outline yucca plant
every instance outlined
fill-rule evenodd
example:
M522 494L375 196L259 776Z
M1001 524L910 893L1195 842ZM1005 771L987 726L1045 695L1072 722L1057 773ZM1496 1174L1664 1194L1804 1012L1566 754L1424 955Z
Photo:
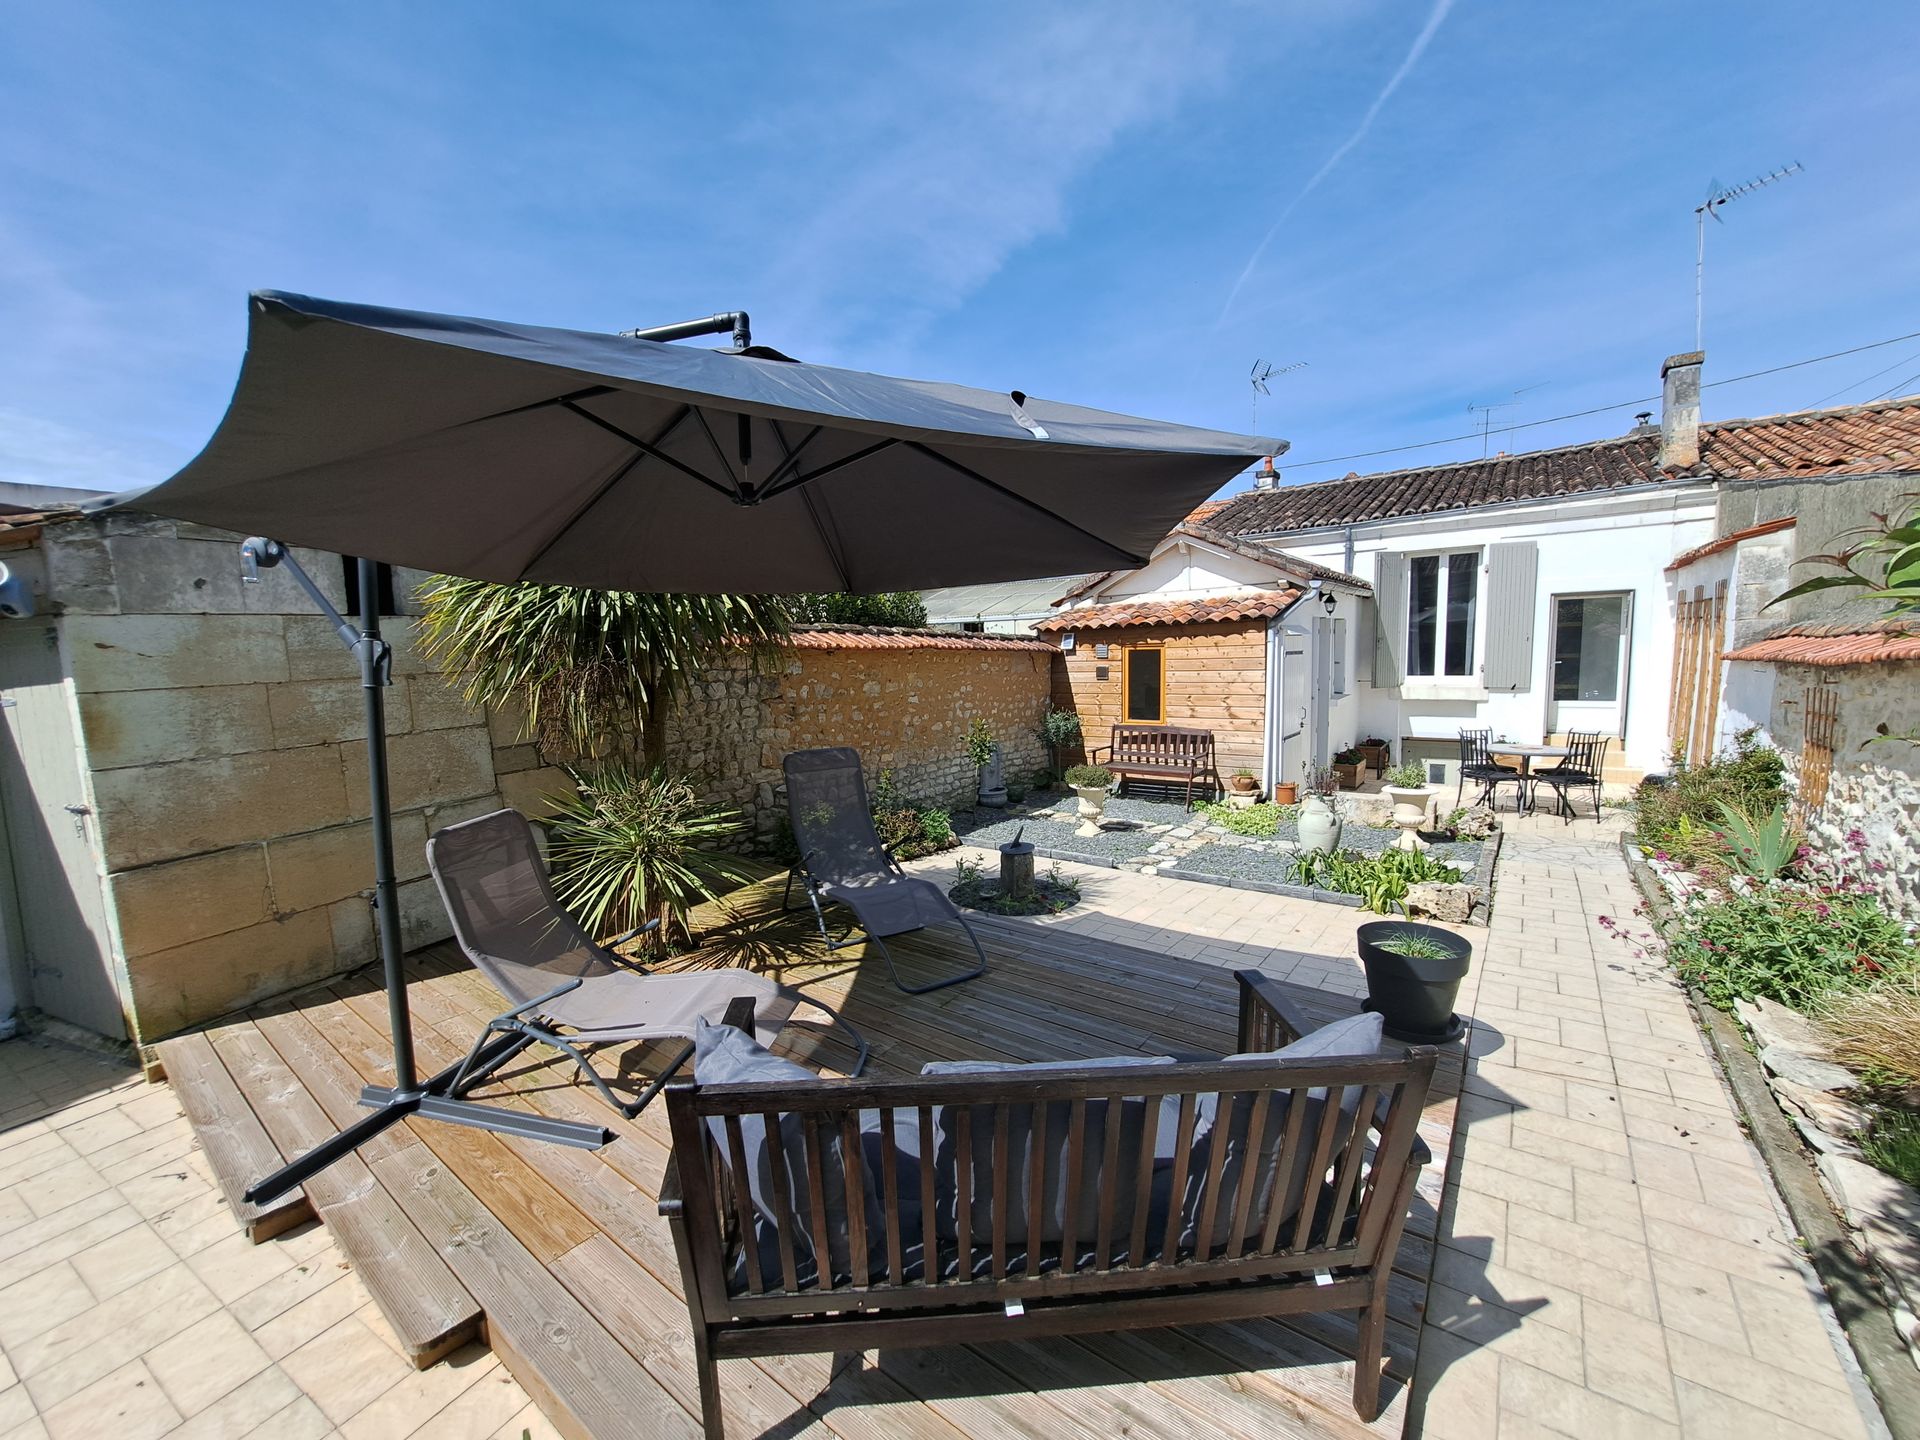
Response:
M573 775L579 792L557 802L549 819L549 857L556 895L592 934L607 934L658 918L662 924L650 937L655 949L667 949L691 939L687 916L693 907L752 877L738 861L714 848L742 835L748 827L739 812L703 803L687 780L615 760Z
M649 594L523 583L506 585L455 577L438 577L422 589L424 646L446 673L459 679L469 703L493 709L522 705L535 738L551 751L640 759L648 768L660 761L665 715L719 652L739 645L763 651L790 630L788 602L773 596Z
M1716 803L1724 822L1709 827L1727 847L1732 866L1740 874L1762 881L1772 881L1792 865L1800 849L1800 837L1791 826L1784 805L1777 805L1765 820L1759 820L1723 800Z

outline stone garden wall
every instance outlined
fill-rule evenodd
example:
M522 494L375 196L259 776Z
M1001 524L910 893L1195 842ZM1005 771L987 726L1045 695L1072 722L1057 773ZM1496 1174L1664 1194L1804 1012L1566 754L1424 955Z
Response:
M1037 733L1051 687L1052 647L1029 640L980 636L917 636L805 631L769 664L756 667L744 658L713 672L668 723L668 763L694 776L709 797L750 812L757 842L771 842L785 813L781 761L789 751L821 746L851 746L860 752L870 787L886 769L907 798L921 804L971 804L976 775L966 755L965 738L975 717L983 718L1001 745L1009 779L1026 780L1048 763Z
M1901 733L1920 729L1920 663L1907 662L1827 668L1779 665L1775 679L1769 733L1797 781L1803 755L1805 694L1809 686L1833 687L1838 693L1838 721L1826 804L1807 821L1807 844L1844 862L1846 869L1870 881L1888 911L1911 923L1920 924L1920 746L1896 739L1875 741L1875 727L1883 722Z

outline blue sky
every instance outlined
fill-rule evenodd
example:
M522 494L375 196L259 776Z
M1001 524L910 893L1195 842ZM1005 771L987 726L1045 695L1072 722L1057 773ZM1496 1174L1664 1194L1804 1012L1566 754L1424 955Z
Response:
M263 288L592 329L615 329L747 307L759 341L820 362L961 381L1224 428L1249 429L1252 361L1308 364L1273 383L1259 427L1293 442L1282 471L1306 479L1480 454L1480 440L1326 467L1299 463L1477 430L1469 404L1510 401L1496 425L1654 395L1660 358L1692 346L1693 211L1713 177L1729 183L1798 159L1805 173L1732 206L1708 236L1708 381L1920 330L1920 89L1911 80L1920 14L1911 4L1544 4L1493 0L1305 0L1292 4L835 4L656 7L605 4L105 5L66 0L0 12L0 480L120 486L158 480L193 454L220 416L241 356L245 291ZM1706 392L1709 417L1755 414L1920 387L1920 340ZM1617 434L1632 423L1632 403L1607 414L1493 437L1494 450Z

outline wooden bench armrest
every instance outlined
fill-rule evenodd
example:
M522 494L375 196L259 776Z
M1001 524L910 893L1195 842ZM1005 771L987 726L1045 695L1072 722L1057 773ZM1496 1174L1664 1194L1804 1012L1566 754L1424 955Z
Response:
M658 1201L658 1214L671 1220L680 1217L683 1209L681 1186L677 1157L670 1151L660 1187Z
M1416 1131L1411 1140L1408 1161L1408 1165L1419 1168L1431 1163L1433 1158L1431 1150ZM1378 1098L1369 1128L1374 1132L1376 1139L1384 1136L1390 1108L1390 1096L1383 1094Z
M1287 997L1277 981L1257 970L1243 969L1234 972L1239 988L1239 1047L1242 1052L1251 1050L1262 1021L1266 1021L1278 1037L1280 1045L1291 1044L1315 1028Z

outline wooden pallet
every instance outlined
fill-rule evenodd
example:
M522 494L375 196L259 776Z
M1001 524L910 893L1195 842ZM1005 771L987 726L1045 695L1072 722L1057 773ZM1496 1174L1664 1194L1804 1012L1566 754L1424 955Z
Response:
M656 1203L667 1152L664 1106L625 1122L551 1056L530 1051L476 1097L550 1116L610 1124L617 1138L592 1152L414 1119L396 1127L306 1188L321 1217L359 1248L360 1273L392 1301L434 1260L484 1315L487 1338L562 1434L599 1437L696 1436L699 1408L676 1257ZM1391 1398L1378 1421L1362 1425L1350 1406L1354 1317L1327 1315L1015 1344L883 1352L851 1364L823 1355L722 1362L730 1434L930 1440L1017 1434L1303 1440L1401 1435L1460 1075L1457 1056L1444 1061L1421 1131L1436 1154L1396 1263L1388 1341ZM904 997L853 949L825 957L806 922L777 915L778 885L734 897L735 923L711 936L706 960L747 960L839 1007L872 1043L872 1074L913 1073L932 1058L1037 1058L1233 1048L1236 997L1228 970L1014 920L976 920L992 969L977 982L927 996ZM339 979L207 1035L205 1044L276 1145L296 1150L356 1117L359 1085L390 1080L385 998L369 978ZM458 1058L500 999L448 946L411 957L416 1053L427 1070ZM956 928L896 939L893 953L908 983L949 972L971 956ZM836 1072L852 1060L840 1041L793 1026L781 1047L810 1065ZM659 1055L602 1050L602 1070L642 1081ZM1297 990L1296 999L1329 1017L1355 1009L1352 998Z

